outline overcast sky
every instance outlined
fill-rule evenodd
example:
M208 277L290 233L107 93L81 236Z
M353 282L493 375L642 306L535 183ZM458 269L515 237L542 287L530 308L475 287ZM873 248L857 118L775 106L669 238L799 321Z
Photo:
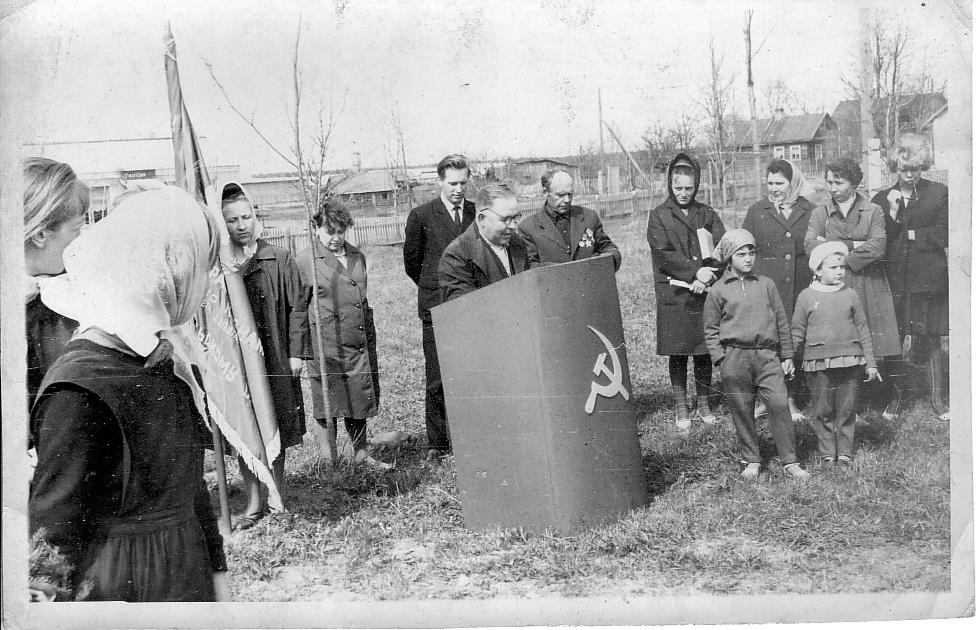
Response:
M408 163L429 163L452 151L478 158L575 153L598 140L597 87L602 89L604 115L631 148L637 145L642 131L657 121L670 122L683 111L698 111L696 99L707 76L708 38L714 37L728 71L736 73L736 96L745 115L743 16L746 8L754 7L753 33L756 82L761 87L778 78L800 93L812 111L831 111L845 95L842 79L854 75L859 15L852 2L631 1L539 0L472 2L386 2L377 0L136 2L74 1L35 1L5 19L2 24L4 105L22 104L21 143L169 136L163 64L163 30L168 19L175 34L186 102L198 133L207 137L208 164L240 164L245 173L288 169L229 108L205 69L208 61L234 100L276 144L287 151L290 144L291 54L301 18L301 64L304 86L303 123L310 132L316 111L343 105L332 146L331 167L349 167L354 152L361 152L364 166L385 166L394 141L391 111L398 114ZM935 75L951 79L953 70L970 69L970 52L956 44L962 27L947 2L892 2L881 5L913 24L911 45L916 53L927 57Z

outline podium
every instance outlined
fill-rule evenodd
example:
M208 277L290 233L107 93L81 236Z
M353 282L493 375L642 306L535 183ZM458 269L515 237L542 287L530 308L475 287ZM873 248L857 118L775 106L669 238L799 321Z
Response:
M463 516L467 528L518 527L537 533L549 529L561 532L581 531L619 517L648 501L612 258L600 257L531 269L431 309L444 389Z

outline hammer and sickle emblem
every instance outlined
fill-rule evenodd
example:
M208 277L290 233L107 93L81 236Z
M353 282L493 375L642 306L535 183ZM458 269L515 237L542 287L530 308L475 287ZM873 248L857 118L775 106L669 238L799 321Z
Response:
M630 399L629 393L622 384L623 374L619 357L616 349L602 333L591 326L587 327L601 340L607 351L599 354L592 371L594 375L599 376L604 375L609 378L609 383L603 386L594 380L591 384L591 389L584 408L587 414L592 414L594 409L597 395L612 398L620 394L625 401ZM611 359L612 367L608 368L605 362L609 354Z

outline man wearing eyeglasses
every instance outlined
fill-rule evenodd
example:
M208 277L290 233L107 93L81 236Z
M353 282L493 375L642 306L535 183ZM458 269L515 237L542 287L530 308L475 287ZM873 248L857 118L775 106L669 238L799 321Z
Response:
M522 215L518 212L516 194L506 184L488 184L479 193L476 200L476 213L475 222L446 248L439 263L439 280L445 302L526 270L530 267L525 244L516 230Z
M622 254L604 231L600 218L594 210L573 205L574 183L569 173L559 170L549 170L540 178L545 199L543 208L520 224L519 230L526 244L530 262L534 266L568 262L600 255L609 255L613 257L615 270L620 268Z

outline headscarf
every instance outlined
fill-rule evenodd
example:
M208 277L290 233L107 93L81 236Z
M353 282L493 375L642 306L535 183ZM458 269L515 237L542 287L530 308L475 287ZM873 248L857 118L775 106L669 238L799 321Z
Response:
M777 210L784 211L788 216L792 211L792 209L800 196L807 197L816 191L814 187L808 182L800 169L794 163L789 160L777 157L777 161L781 161L786 162L790 166L792 173L791 186L789 192L779 205L769 196L767 197Z
M41 299L53 310L78 321L80 336L90 329L115 337L140 356L148 356L158 344L159 335L188 322L202 303L208 282L208 272L216 260L215 235L220 229L202 206L183 190L172 186L130 194L105 218L92 226L66 248L64 255L66 273L42 283Z
M697 161L690 156L684 153L678 153L669 164L667 174L667 189L669 198L677 205L679 205L674 195L672 188L672 180L674 169L679 166L685 166L689 167L693 170L694 188L688 207L695 202L695 198L699 189L701 177L701 168Z
M218 187L221 194L210 196L210 213L220 218L222 228L220 231L220 259L225 272L235 272L255 255L257 248L257 240L263 233L264 226L257 218L254 205L244 187L236 182L228 182ZM223 220L222 209L223 200L240 193L250 203L255 214L252 218L254 226L250 241L243 246L237 244L231 238Z
M748 230L737 228L726 232L719 241L714 250L712 256L717 260L723 263L727 263L731 258L734 253L743 247L750 245L755 247L755 241L754 237Z

